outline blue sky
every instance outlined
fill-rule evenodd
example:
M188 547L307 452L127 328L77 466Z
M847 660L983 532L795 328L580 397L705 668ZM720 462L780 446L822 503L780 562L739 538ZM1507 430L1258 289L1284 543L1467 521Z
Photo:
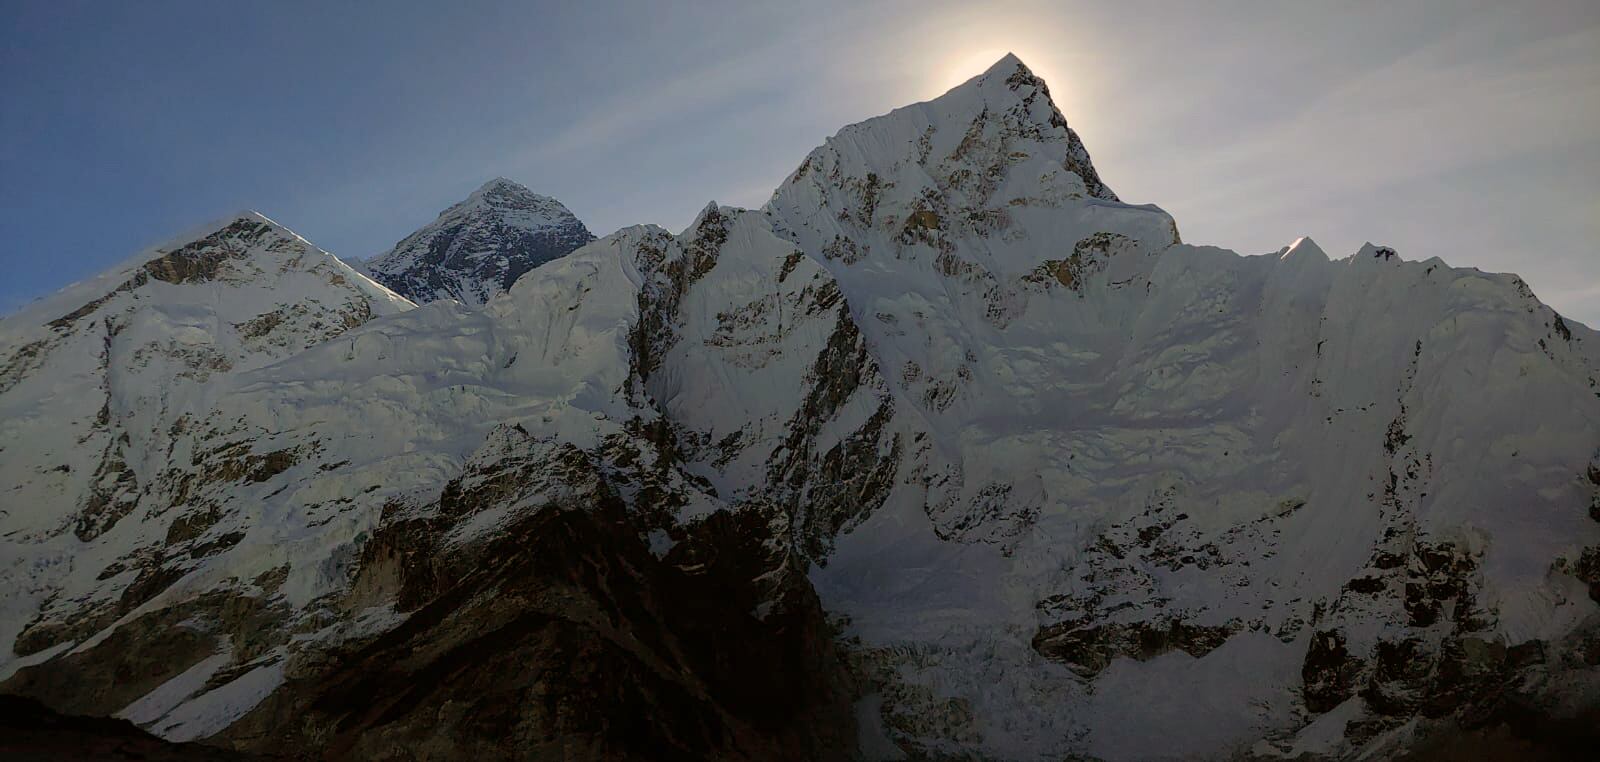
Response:
M1302 3L1034 2L448 3L4 2L0 14L0 311L87 276L197 223L242 208L256 208L338 255L365 257L381 252L490 177L504 175L562 200L599 235L641 221L681 229L708 200L756 207L807 152L841 126L941 92L1013 50L1046 80L1108 182L1126 201L1158 203L1175 215L1186 240L1263 254L1309 234L1334 256L1350 254L1365 240L1394 245L1405 257L1521 273L1547 303L1591 325L1600 324L1600 3L1584 0L1529 2Z

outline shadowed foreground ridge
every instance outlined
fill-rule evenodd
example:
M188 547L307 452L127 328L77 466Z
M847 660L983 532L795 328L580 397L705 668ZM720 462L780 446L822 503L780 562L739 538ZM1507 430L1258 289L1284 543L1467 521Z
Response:
M97 717L67 716L56 713L36 700L10 695L0 695L0 756L18 762L43 762L68 759L85 760L117 760L140 759L155 762L215 762L255 760L264 758L235 751L193 743L175 744L147 733L128 721Z
M744 516L717 514L661 560L649 554L616 504L577 510L549 508L536 512L463 557L437 556L425 526L403 525L374 539L363 575L396 575L400 600L420 603L403 624L376 638L324 655L320 668L292 678L226 734L241 746L271 748L282 743L284 730L299 730L298 746L332 756L362 758L525 755L534 758L652 759L673 758L817 759L847 755L853 742L850 689L814 595L800 577L773 593L781 610L761 621L746 613L764 593L751 584L772 562L761 550L764 529Z

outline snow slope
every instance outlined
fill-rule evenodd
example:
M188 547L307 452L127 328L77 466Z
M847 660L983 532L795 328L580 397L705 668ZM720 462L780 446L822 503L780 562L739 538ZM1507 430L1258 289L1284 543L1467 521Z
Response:
M344 646L396 631L428 638L427 596L461 565L505 563L485 550L554 506L614 506L658 560L699 574L703 537L736 520L762 550L734 576L760 593L739 616L787 622L807 582L836 623L858 688L863 754L1010 759L1356 755L1413 747L1445 729L1499 722L1508 701L1564 722L1600 704L1600 336L1541 305L1518 278L1405 258L1379 245L1333 260L1307 238L1263 257L1183 244L1165 211L1117 199L1035 75L1011 56L943 96L844 129L810 154L759 211L709 205L685 232L630 227L472 294L428 286L417 309L272 226L263 246L222 231L225 273L249 263L252 276L117 286L144 264L0 323L0 442L7 493L3 583L29 592L6 601L0 630L13 640L5 689L51 696L186 739L228 727L267 728ZM50 681L70 672L90 684L119 661L100 645L119 637L185 645L162 680L89 700ZM455 246L424 229L388 257L415 283L465 283L451 257L397 256ZM268 340L238 327L270 312L295 330ZM150 327L114 331L123 304ZM43 322L90 307L60 329ZM290 249L303 258L267 277Z
M0 481L6 485L1 504L0 575L8 591L0 626L6 640L17 639L31 621L49 619L52 610L80 615L82 626L96 631L142 603L151 568L166 553L194 554L193 563L228 539L182 527L164 499L191 475L178 473L191 425L210 414L212 392L229 377L282 359L377 317L410 310L413 305L259 214L249 211L205 227L193 235L144 252L100 277L70 286L0 323ZM46 640L56 640L47 627L36 631ZM25 639L11 649L29 651Z

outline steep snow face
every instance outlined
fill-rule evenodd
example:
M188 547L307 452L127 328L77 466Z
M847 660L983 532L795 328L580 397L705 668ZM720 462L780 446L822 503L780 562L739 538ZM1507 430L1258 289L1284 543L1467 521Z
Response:
M234 326L258 312L195 262L261 262L268 253L234 230L201 250L252 253L137 266L21 322L7 321L0 383L2 468L29 508L2 516L10 588L0 632L15 637L7 690L68 697L185 739L228 726L262 700L237 742L276 737L274 723L311 705L317 679L345 648L405 646L403 659L462 636L437 612L490 610L504 588L471 587L522 562L520 536L559 508L594 508L601 545L644 541L663 569L634 556L634 577L720 574L741 595L686 607L771 624L801 609L807 580L837 619L865 694L856 711L873 753L1008 759L1389 753L1440 721L1493 719L1503 698L1562 716L1600 698L1600 352L1600 336L1549 311L1516 278L1409 260L1380 245L1334 261L1307 238L1266 257L1182 244L1167 213L1116 199L1034 75L1012 56L943 97L846 128L812 153L758 212L709 205L683 234L630 227L537 268L478 306L443 299L415 310L375 285L341 274L383 319L305 322L283 341L247 341ZM153 311L229 361L170 348L148 366L105 309ZM107 404L113 429L91 420L102 396L149 368L161 403ZM622 586L601 582L571 600L612 610ZM52 470L78 428L95 432L65 471ZM334 304L334 295L297 284L295 303ZM639 636L593 635L639 657ZM104 689L63 692L59 673ZM644 668L650 679L682 680L686 670ZM516 589L548 608L556 593ZM52 425L61 444L32 447Z
M0 581L7 590L0 635L19 656L93 633L139 603L151 548L181 544L185 553L205 554L203 531L167 533L168 510L186 464L172 468L192 425L211 414L211 392L230 376L288 357L377 317L411 309L413 305L262 216L246 212L177 243L143 252L124 266L64 290L0 322L0 481L6 485L0 506ZM88 630L67 632L50 626L59 617L71 618Z
M846 128L807 158L766 206L775 226L833 274L908 427L930 434L883 510L837 541L837 550L812 576L825 603L847 616L881 678L888 735L921 750L1029 758L1072 747L1103 758L1145 758L1183 747L1223 751L1292 732L1307 719L1369 691L1347 743L1359 746L1443 693L1450 708L1476 700L1453 674L1504 675L1504 660L1464 665L1462 654L1492 642L1500 648L1559 641L1595 622L1585 588L1600 531L1587 511L1596 485L1584 476L1600 446L1595 336L1541 306L1518 279L1403 259L1375 245L1333 262L1306 238L1272 257L1180 245L1172 220L1158 209L1116 203L1029 70L1011 57L939 99ZM1397 652L1426 666L1402 675L1391 667Z
M1065 421L1043 401L1069 389L1072 376L1098 372L1096 361L1121 349L1133 315L1112 306L1146 290L1159 254L1178 241L1173 219L1156 207L1122 205L1101 183L1083 147L1050 100L1044 84L1010 55L985 73L941 97L845 128L810 155L776 193L766 208L776 228L814 256L837 280L881 368L897 381L897 393L933 427L941 477L932 515L942 535L953 538L999 539L1023 532L1044 498L1042 483L1013 479L1022 462L1007 462L1000 473L989 473L993 449L1000 439L1017 443L1019 458L1038 449L1031 433L1057 430ZM959 507L988 499L1004 514L978 524Z
M506 291L520 276L539 265L562 256L595 238L567 208L553 198L532 193L525 187L500 177L485 184L464 200L441 213L438 219L401 240L391 251L363 263L365 270L376 280L419 304L447 298L478 306L497 294Z

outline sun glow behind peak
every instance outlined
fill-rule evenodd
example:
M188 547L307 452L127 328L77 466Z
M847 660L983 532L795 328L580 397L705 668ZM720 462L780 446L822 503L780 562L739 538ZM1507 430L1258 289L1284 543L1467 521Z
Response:
M940 93L947 91L982 73L1010 52L1007 48L997 46L977 48L957 53L946 58L939 67L936 84Z
M1008 44L991 44L973 46L942 57L926 69L925 80L928 84L928 93L923 97L936 97L985 72L1008 55L1014 55L1035 74L1051 86L1053 95L1060 95L1070 83L1053 78L1053 73L1061 69L1057 64L1057 57L1029 49L1014 39Z

